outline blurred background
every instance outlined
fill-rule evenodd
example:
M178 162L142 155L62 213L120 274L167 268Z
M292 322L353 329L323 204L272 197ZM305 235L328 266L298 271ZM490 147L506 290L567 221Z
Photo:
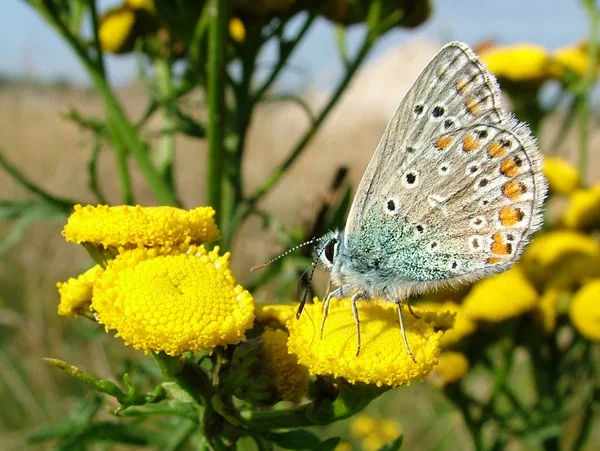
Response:
M339 168L348 168L350 186L355 187L399 101L432 56L448 41L461 40L475 46L491 39L500 45L530 42L552 49L586 40L590 29L584 9L576 0L507 0L500 2L433 0L432 18L416 29L394 29L379 41L371 55L305 152L264 201L264 208L288 227L302 227L311 222ZM56 316L57 284L89 267L89 257L83 249L66 243L61 236L63 221L37 223L33 217L21 240L0 256L0 415L0 450L23 449L23 440L36 429L66 415L80 396L90 396L86 389L42 362L44 356L58 357L102 377L110 378L127 370L122 365L144 365L143 357L83 322ZM74 109L88 116L102 116L104 107L81 65L65 44L25 1L6 0L0 6L0 148L5 158L28 178L55 195L92 203L97 202L88 185L89 133L63 116ZM384 426L406 433L405 450L470 449L462 418L438 392L421 383L395 392L367 408L372 417L391 419L394 426ZM319 18L272 89L274 92L299 94L310 106L321 106L343 69L338 61L332 22ZM296 105L275 102L258 105L248 133L244 178L249 189L256 188L307 127L305 116ZM232 270L242 285L250 281L248 267L263 262L282 249L274 232L264 229L256 217L244 224L232 245ZM206 169L197 155L206 151L204 142L177 135L176 179L179 196L186 209L205 204ZM143 114L147 99L135 55L109 55L106 61L109 78L128 114L135 117ZM98 159L98 175L108 202L120 204L114 162L108 151ZM0 199L28 199L32 196L4 172L0 170ZM589 180L598 181L598 130L594 119L590 140ZM155 202L136 169L132 170L137 203L149 205ZM347 436L376 426L346 421L333 426ZM275 45L267 45L260 54L258 67L271 63L276 57ZM348 48L356 47L365 27L359 24L349 29ZM574 157L574 136L569 136L558 151L567 158ZM552 134L561 119L560 110L555 118L544 122L541 134ZM119 2L98 1L100 11L108 10ZM9 224L0 223L0 232L7 238L13 231ZM158 121L149 121L148 134L161 130ZM205 100L199 95L190 102L202 109ZM547 95L551 98L554 87L550 84ZM367 443L363 449L377 449ZM600 449L593 444L584 449ZM600 442L597 429L593 434Z

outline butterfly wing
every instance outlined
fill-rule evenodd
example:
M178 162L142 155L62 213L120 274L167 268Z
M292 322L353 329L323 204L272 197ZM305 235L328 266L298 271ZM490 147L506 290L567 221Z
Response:
M496 81L466 44L455 42L447 45L432 59L405 97L388 125L359 185L345 229L345 244L351 258L362 268L380 268L381 285L404 285L408 293L426 288L434 282L470 280L505 269L516 260L529 236L541 223L540 211L546 188L541 171L542 158L527 128L503 111Z

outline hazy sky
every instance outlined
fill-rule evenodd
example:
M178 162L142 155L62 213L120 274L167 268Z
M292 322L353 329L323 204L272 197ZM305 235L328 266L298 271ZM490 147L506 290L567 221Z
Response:
M551 49L583 39L587 35L588 25L580 0L460 0L433 0L434 14L427 24L415 30L399 30L389 33L377 47L372 58L390 48L420 37L426 37L442 41L459 40L472 44L485 39L493 38L503 43L512 43L524 41L539 43ZM87 78L79 63L59 37L53 33L23 0L0 0L0 28L2 35L0 42L0 73L46 78L64 77L84 84ZM336 72L336 51L333 43L331 27L324 21L320 21L313 29L302 46L296 51L292 63L311 75L312 82L319 83L319 74L326 72L330 75ZM111 57L109 61L109 72L113 81L123 83L135 76L135 67L131 57ZM354 27L349 43L356 43L361 31L359 27ZM119 2L112 0L99 0L100 7L104 9ZM273 61L274 54L268 51L262 56L265 61ZM283 83L294 84L292 74Z

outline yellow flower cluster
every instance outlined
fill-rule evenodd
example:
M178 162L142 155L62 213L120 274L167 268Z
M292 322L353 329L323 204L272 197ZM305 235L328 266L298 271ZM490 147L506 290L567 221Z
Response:
M429 378L429 382L439 387L444 387L459 381L467 372L469 368L469 364L468 360L464 354L457 352L444 352L440 355L438 364Z
M211 350L216 346L224 346L237 343L243 339L245 331L253 326L254 304L252 296L236 283L229 269L229 253L219 256L218 247L209 252L197 244L218 238L218 231L213 220L214 210L208 207L187 211L169 207L140 207L76 206L63 231L63 235L70 241L94 247L115 248L115 257L108 259L105 269L98 265L77 278L58 284L60 296L59 315L74 315L89 305L99 322L108 330L116 330L116 335L137 349L177 355L187 351Z
M350 431L351 435L360 441L361 449L368 451L373 451L381 449L388 443L398 438L402 433L402 429L398 423L392 419L375 417L367 414L360 414L353 417L350 427Z
M109 247L130 249L140 247L167 247L179 244L196 244L209 242L219 239L219 233L213 219L215 212L211 207L200 207L189 211L172 207L110 206L106 205L90 206L76 205L74 213L70 216L62 234L67 241L79 244L88 243Z
M266 329L262 336L262 343L264 355L264 364L267 370L267 375L276 388L278 395L280 399L292 402L299 402L308 390L308 373L307 368L298 364L298 360L296 356L288 352L288 336L286 332L279 330Z
M591 340L600 341L600 279L595 279L582 287L575 295L571 301L569 312L571 320L580 333Z
M254 306L252 296L235 282L228 268L229 253L219 257L217 247L208 253L203 247L190 246L186 249L142 248L124 252L109 262L103 276L97 281L91 307L97 314L99 324L104 324L107 330L114 329L126 344L145 351L163 351L170 355L177 355L187 351L211 350L215 347L238 343L246 330L252 327Z
M540 45L523 43L509 46L489 46L481 52L481 59L498 78L514 82L520 82L541 83L552 78L566 81L573 76L580 78L585 77L589 69L589 58L585 45L577 45L560 48L553 52L550 52Z
M72 278L65 282L58 282L57 284L60 300L58 307L58 314L64 316L75 316L83 309L90 306L92 300L93 288L99 277L103 274L104 270L100 265L96 265L74 279Z
M299 320L290 320L287 325L290 335L288 344L290 352L298 356L298 361L307 367L312 375L331 375L335 377L343 377L352 383L358 382L373 383L379 386L395 386L409 383L414 380L422 380L431 372L436 363L440 350L440 342L443 332L439 330L438 318L447 325L447 320L444 316L433 313L417 318L406 311L404 315L406 334L416 361L413 361L402 343L401 333L395 304L374 302L359 304L361 347L360 353L357 357L357 341L356 326L350 305L349 299L331 301L325 329L321 340L319 328L323 317L322 304L317 300L312 305L307 305Z
M544 158L544 173L548 181L549 189L551 193L563 195L568 195L578 188L580 181L579 173L575 167L570 163L562 158L549 156Z

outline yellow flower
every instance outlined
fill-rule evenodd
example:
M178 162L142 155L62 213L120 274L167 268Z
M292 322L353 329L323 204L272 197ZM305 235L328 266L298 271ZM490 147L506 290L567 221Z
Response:
M547 284L555 288L564 289L587 279L600 276L600 246L594 238L580 232L568 230L558 230L552 232L537 234L522 256L521 265L530 279L540 286Z
M125 0L125 4L130 7L134 9L142 9L146 10L150 12L154 12L155 10L154 0Z
M576 190L570 197L562 217L562 223L569 228L574 228L583 229L595 226L600 225L600 184L597 184L590 188Z
M553 74L558 78L562 78L568 70L581 78L586 76L589 69L589 56L586 47L583 45L576 45L574 46L563 47L555 50L552 55L552 63L550 69Z
M127 249L138 247L174 246L180 244L201 244L218 239L219 234L213 219L215 212L211 207L201 207L188 211L173 207L109 206L105 205L91 206L76 205L74 213L70 216L63 230L63 235L67 241L78 243L90 243L105 247L123 247Z
M238 18L233 17L229 22L229 33L233 40L237 42L243 42L246 36L246 30L244 25L242 21Z
M125 53L133 50L133 32L136 19L135 10L124 5L109 11L101 18L98 33L102 50L106 52L117 53Z
M290 334L288 345L290 351L298 356L299 363L308 367L310 373L314 375L331 375L345 378L351 383L362 382L384 386L395 386L409 383L413 380L421 380L429 374L436 363L440 351L439 342L443 332L436 330L438 314L430 312L417 319L405 309L404 318L408 341L415 358L415 363L409 356L402 341L396 306L391 303L381 303L376 301L359 303L360 329L362 344L360 355L356 357L357 345L356 328L349 300L331 300L329 313L322 339L319 338L322 315L322 303L315 299L315 304L307 305L299 320L291 319L287 324Z
M538 297L536 290L526 278L519 266L515 266L506 272L492 276L475 284L465 299L462 306L465 313L474 320L482 320L492 322L498 322L521 315L535 307Z
M298 308L298 303L292 304L256 304L255 309L255 323L258 324L276 329L283 329L286 327L286 323L295 316Z
M549 334L553 332L556 328L558 309L558 305L563 293L560 289L550 287L541 295L535 314L538 321L544 331Z
M392 420L376 418L367 414L359 414L354 417L350 425L350 431L353 436L361 440L362 449L369 451L374 450L378 450L387 443L398 438L401 434L402 430L398 423Z
M576 168L570 163L562 158L549 156L544 158L544 173L548 181L550 191L557 194L566 195L570 194L579 186L580 180L580 175Z
M481 61L485 63L491 72L499 78L501 78L516 82L530 81L539 82L546 80L550 75L547 69L548 63L548 55L545 49L541 46L530 44L519 44L511 46L500 46L490 47L481 54Z
M415 308L421 310L439 312L437 313L448 312L456 315L453 327L445 331L440 341L441 348L447 348L452 346L459 342L463 338L474 332L476 328L476 323L463 312L461 306L453 302L448 301L443 303L433 302L421 302L416 305ZM420 310L416 315L421 315Z
M454 383L462 379L469 369L469 364L468 360L464 354L456 352L444 352L440 355L438 364L429 378L429 381L434 385L441 387Z
M596 256L600 251L600 247L596 241L591 237L580 232L567 230L558 230L552 232L537 234L524 253L521 261L524 266L530 266L545 270L552 265L561 261L570 255L581 255Z
M308 372L306 367L299 365L297 357L289 353L287 344L288 340L288 336L285 332L278 330L267 329L262 335L264 363L267 369L267 373L274 384L281 399L293 402L299 402L308 390Z
M352 451L353 449L351 443L342 441L335 447L334 451Z
M180 248L141 248L123 252L109 262L104 274L96 283L91 306L97 313L98 320L108 330L114 329L126 344L145 351L163 351L170 355L177 355L187 351L196 352L239 342L247 329L252 327L254 316L254 303L251 295L235 282L228 265L230 254L218 255L218 247L208 253L203 247L181 245Z
M66 282L58 282L57 286L60 297L60 301L58 307L58 314L64 316L74 316L85 307L89 307L92 299L92 294L94 285L97 279L103 274L104 270L101 266L97 265L75 278L71 278Z
M572 322L579 332L587 338L594 341L600 341L600 279L596 279L586 284L576 293L571 301L569 314Z

